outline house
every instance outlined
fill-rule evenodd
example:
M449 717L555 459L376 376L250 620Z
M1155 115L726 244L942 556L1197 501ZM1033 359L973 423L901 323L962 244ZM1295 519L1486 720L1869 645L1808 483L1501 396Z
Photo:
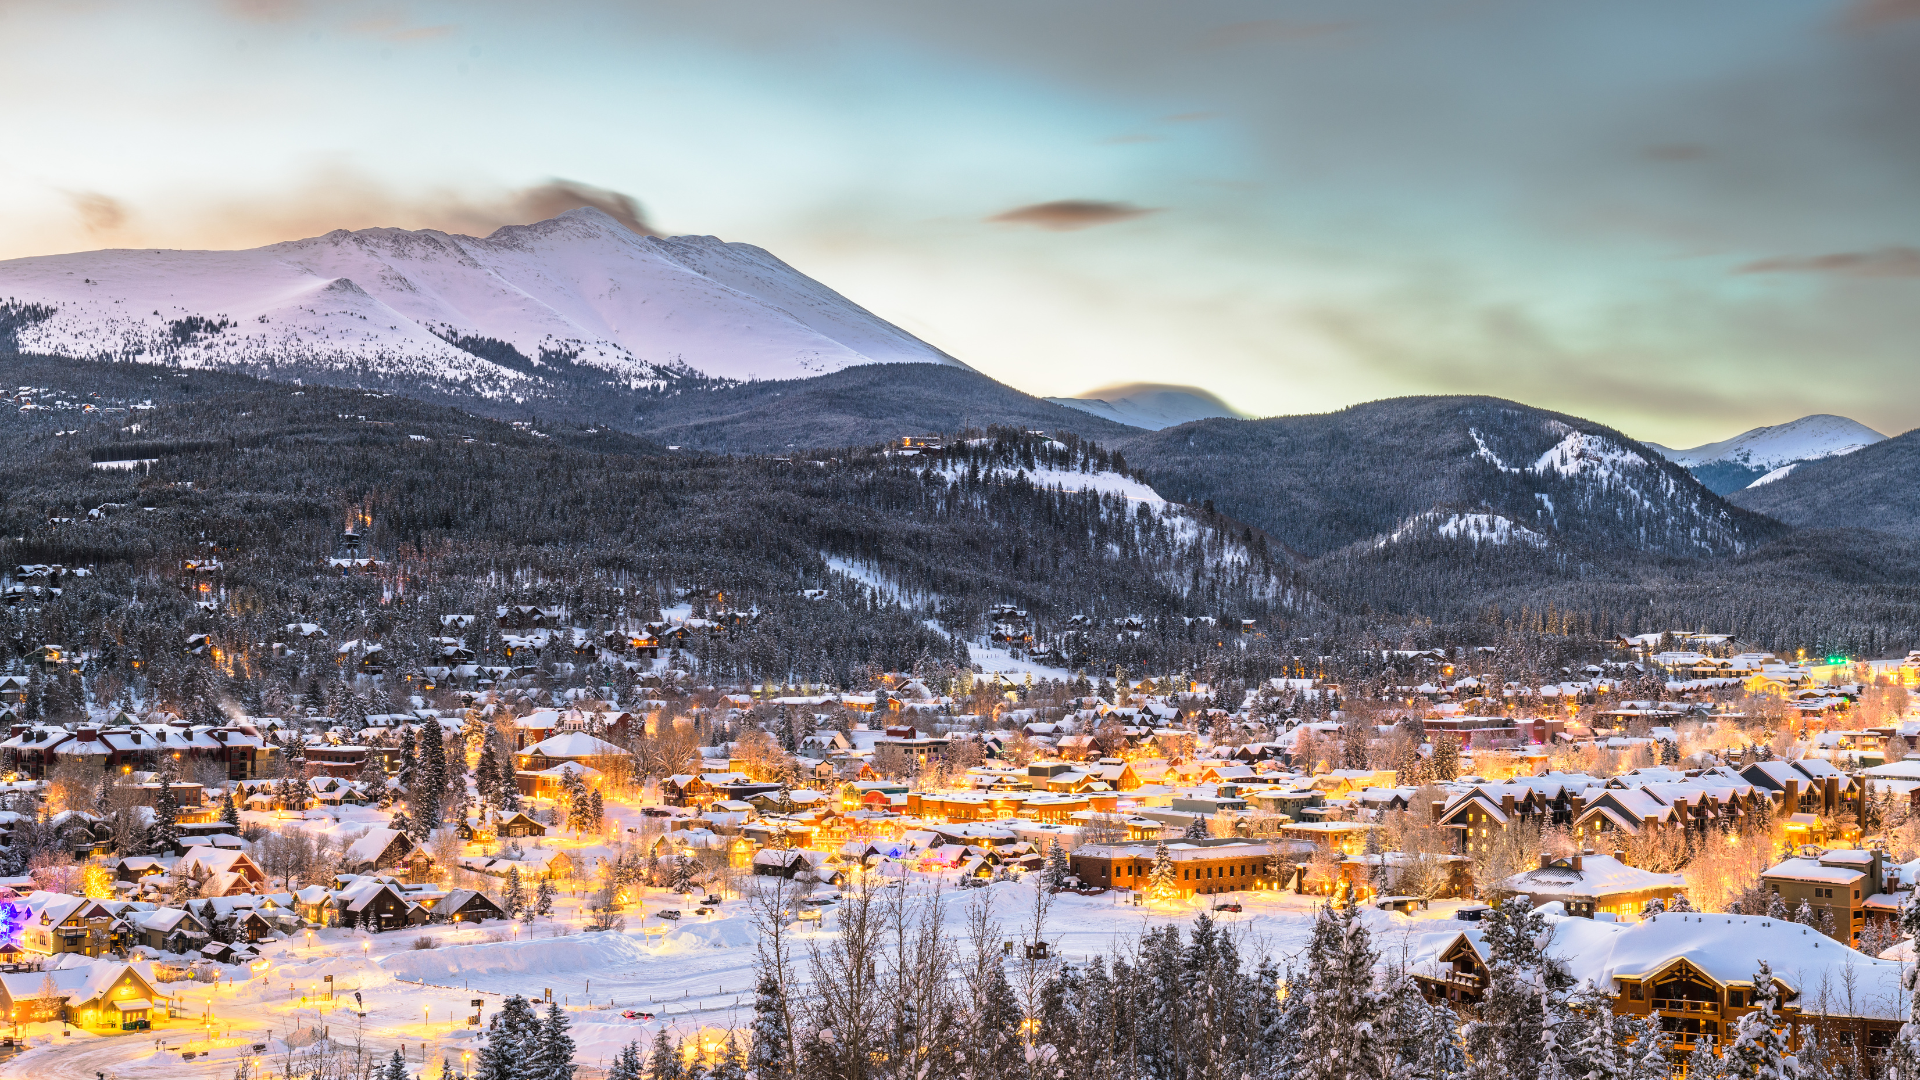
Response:
M468 923L505 919L507 915L499 905L484 894L475 890L455 889L434 904L431 910L434 921Z
M0 1010L15 1023L62 1021L95 1033L148 1029L166 1022L168 998L132 964L107 961L46 971L0 974Z
M59 893L46 892L33 894L25 900L28 911L21 934L21 946L29 955L54 956L70 953L99 957L111 949L115 923L126 904L95 900Z
M1622 922L1636 917L1649 900L1660 899L1664 903L1684 894L1684 875L1655 873L1629 866L1609 856L1588 852L1558 859L1542 854L1537 868L1511 876L1501 883L1499 892L1528 896L1536 907L1549 902L1560 902L1569 915L1591 918L1598 914L1607 914Z
M181 953L197 948L209 939L209 928L192 912L184 908L163 907L155 910L134 915L133 921L138 943L152 949Z
M182 875L198 880L204 875L203 895L222 897L240 893L256 892L266 885L267 877L264 871L244 851L201 843L187 848L172 870L176 879Z
M392 879L368 877L356 880L333 895L333 923L339 925L351 924L384 931L428 922L428 915L425 909L406 898Z
M374 828L348 846L342 856L341 867L344 873L363 874L391 867L401 862L414 851L416 845L406 834L389 828Z
M512 816L498 822L495 826L496 837L513 838L539 837L546 835L547 827L541 823L533 819L523 812L515 812Z

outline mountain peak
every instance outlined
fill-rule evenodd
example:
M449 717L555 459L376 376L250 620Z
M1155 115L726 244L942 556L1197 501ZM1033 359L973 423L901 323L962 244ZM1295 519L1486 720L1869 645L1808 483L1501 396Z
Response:
M1754 428L1725 440L1679 451L1652 444L1646 444L1673 462L1688 469L1716 492L1724 494L1741 489L1796 463L1846 455L1884 440L1884 435L1852 419L1830 414L1813 414L1783 424Z
M498 388L564 376L629 387L692 375L738 380L814 375L868 363L960 363L759 248L709 237L645 237L597 207L580 207L532 224L502 227L486 237L394 228L347 230L241 251L101 251L0 261L0 296L48 312L14 332L17 351L91 359L142 359L196 367L234 367L289 375L328 372L406 389L416 384L460 395L520 394Z
M1089 391L1078 397L1047 398L1052 402L1133 427L1158 430L1196 420L1214 418L1244 419L1244 415L1233 409L1212 392L1196 386L1152 383L1129 383L1112 385Z

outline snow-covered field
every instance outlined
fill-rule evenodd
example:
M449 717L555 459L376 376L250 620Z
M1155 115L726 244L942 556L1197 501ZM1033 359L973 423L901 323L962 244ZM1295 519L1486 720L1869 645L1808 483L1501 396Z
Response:
M0 1066L2 1078L93 1077L97 1071L126 1080L229 1077L254 1043L266 1043L268 1062L284 1051L282 1039L306 1027L328 1031L337 1043L360 1038L384 1056L400 1045L414 1062L458 1061L478 1040L463 1021L476 997L490 1016L505 995L544 996L548 991L570 1011L580 1064L594 1071L629 1041L649 1042L663 1026L680 1038L704 1028L745 1027L750 1021L757 940L748 899L729 899L712 917L692 917L666 934L645 913L683 905L682 898L656 893L629 910L626 930L605 934L582 931L577 898L563 898L554 919L523 925L441 926L376 935L335 929L265 947L265 971L234 970L229 984L167 984L198 1012L210 1004L216 1038L211 1056L182 1062L178 1051L203 1048L202 1030L184 1021L152 1034L62 1036L44 1024L35 1034L36 1048ZM1174 909L1132 907L1127 893L1055 895L1043 935L1068 961L1127 950L1148 927L1193 920L1211 897ZM1265 954L1284 958L1305 946L1316 901L1291 894L1248 893L1241 913L1215 913L1240 940L1249 965ZM987 900L1008 939L1024 933L1034 905L1033 885L1003 881L976 892L915 873L908 881L906 902L916 911L939 902L946 933L962 942L969 903ZM1439 903L1420 919L1369 910L1365 916L1383 957L1411 951L1422 935L1460 926L1445 921L1457 904ZM792 924L797 974L805 979L807 951L829 943L838 932L831 915L815 928ZM329 974L337 991L332 1006L302 998L323 988ZM654 1014L652 1022L623 1018L626 1010ZM363 1021L353 1009L356 992L367 1011ZM421 937L435 941L435 948L415 949Z

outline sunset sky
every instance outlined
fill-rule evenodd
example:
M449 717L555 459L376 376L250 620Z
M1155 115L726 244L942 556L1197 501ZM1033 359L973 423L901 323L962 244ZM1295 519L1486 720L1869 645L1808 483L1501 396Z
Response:
M1920 0L1506 1L1179 3L1140 0L938 3L784 0L659 3L64 2L0 1L0 258L118 246L242 247L374 224L483 233L591 199L616 208L628 196L651 228L756 243L993 377L1051 396L1130 380L1199 384L1249 414L1312 412L1404 393L1488 393L1584 415L1670 445L1690 445L1814 412L1838 412L1894 434L1920 421Z

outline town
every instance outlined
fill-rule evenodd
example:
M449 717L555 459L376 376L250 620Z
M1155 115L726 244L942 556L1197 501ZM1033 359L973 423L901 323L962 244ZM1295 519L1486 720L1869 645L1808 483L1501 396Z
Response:
M895 1055L884 1075L1025 1075L1032 1063L1094 1076L1122 1066L1151 1075L1315 1076L1313 1031L1389 1030L1388 1045L1351 1051L1405 1059L1418 1076L1465 1075L1470 1061L1543 1072L1557 1053L1598 1078L1720 1072L1776 1043L1879 1069L1900 1053L1920 866L1920 721L1909 705L1920 652L1894 658L1777 656L1724 634L1676 631L1598 638L1553 680L1505 678L1528 633L1493 644L1292 657L1262 680L1056 668L1088 634L1130 632L1076 616L1051 629L1011 603L992 609L977 663L870 672L859 687L703 679L702 639L750 627L756 614L708 588L636 617L536 602L414 616L431 634L403 649L310 617L275 625L271 643L186 633L166 658L35 643L0 681L5 718L0 1005L15 1054L100 1042L89 1062L173 1061L220 1076L528 1077L529 1054L610 1078L834 1076L840 1055ZM1220 1044L1186 1043L1150 1010L1200 1010L1154 998L1158 978L1220 982L1210 1007L1257 1026ZM12 574L15 603L80 580L81 572L34 564ZM349 527L326 564L342 574L380 569ZM217 558L184 566L189 595L221 596ZM1087 1017L1145 1009L1122 1047ZM214 681L279 670L212 708ZM896 1047L900 1023L936 1024L941 1035ZM1541 1047L1542 1018L1583 1035ZM1171 1072L1153 1054L1192 1058Z

